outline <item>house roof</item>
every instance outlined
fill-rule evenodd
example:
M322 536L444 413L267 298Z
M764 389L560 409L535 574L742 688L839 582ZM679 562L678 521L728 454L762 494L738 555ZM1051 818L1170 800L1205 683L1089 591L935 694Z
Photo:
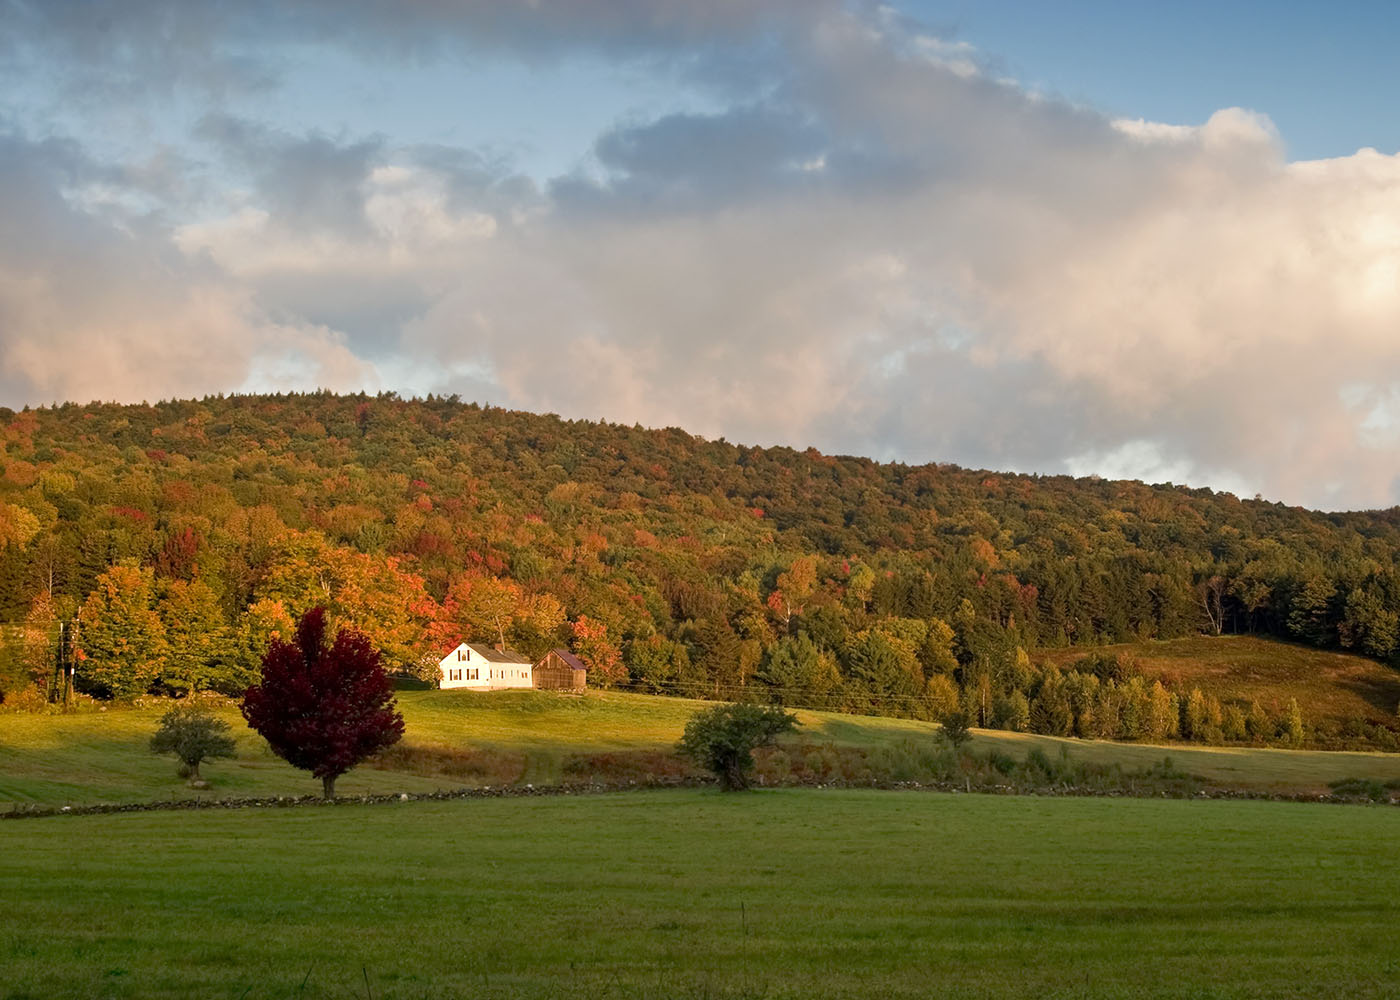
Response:
M486 644L470 643L463 643L476 653L491 663L532 664L531 660L512 650L500 651Z
M575 670L587 670L586 665L579 660L576 656L566 649L560 648L552 651L554 655L558 656L565 664Z

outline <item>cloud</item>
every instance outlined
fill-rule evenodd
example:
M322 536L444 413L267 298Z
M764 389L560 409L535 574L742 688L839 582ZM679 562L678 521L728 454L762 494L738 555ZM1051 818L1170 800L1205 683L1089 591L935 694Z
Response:
M129 46L160 14L213 53L275 43L361 45L383 37L383 58L462 59L469 52L539 60L579 53L631 59L708 86L717 106L617 123L576 172L541 186L478 150L399 143L390 122L375 136L295 132L210 109L193 144L147 172L88 164L72 145L21 143L23 170L0 176L0 204L28 214L0 222L0 339L13 398L92 392L60 359L112 342L97 395L129 398L254 385L369 384L410 391L459 391L506 405L692 429L711 436L988 467L1169 477L1328 507L1390 505L1400 500L1400 347L1400 160L1367 150L1336 160L1290 163L1267 116L1229 108L1194 126L1114 119L997 78L979 52L877 6L798 2L695 4L673 0L582 3L351 5L267 8L262 20L226 9L197 32L167 5L149 4L120 29ZM162 194L199 180L200 197ZM41 253L19 253L34 231Z
M220 112L203 117L196 129L196 135L218 147L223 162L252 176L258 202L290 226L353 233L362 231L366 224L362 188L382 154L382 140L373 138L344 142L321 133L296 136Z
M300 365L305 380L349 389L374 380L337 350L339 336L298 322L273 323L245 288L182 254L152 221L95 210L91 200L80 197L87 184L114 176L112 171L88 161L72 146L50 142L35 143L12 133L0 136L0 365L7 402L112 399L159 399L231 390L248 378L260 356L288 358Z
M517 2L490 0L298 0L249 0L234 4L193 4L180 0L128 0L118 9L95 9L85 0L3 0L0 8L7 30L0 38L0 60L39 66L45 61L61 63L70 99L100 93L105 98L169 97L191 88L212 99L274 88L295 46L346 46L362 59L393 63L504 54L537 62L585 53L605 58L667 63L674 72L687 72L691 64L727 62L732 72L743 59L737 51L786 34L825 12L841 9L841 0L532 0Z

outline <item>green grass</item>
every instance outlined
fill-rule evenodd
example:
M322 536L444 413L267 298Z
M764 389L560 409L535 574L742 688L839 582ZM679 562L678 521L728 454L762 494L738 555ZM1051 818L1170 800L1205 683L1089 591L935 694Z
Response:
M262 739L248 729L235 709L225 707L220 713L232 723L238 757L206 763L202 769L214 786L209 792L194 792L175 774L175 758L152 755L146 746L165 707L139 709L115 708L108 711L62 715L0 714L0 802L28 802L60 804L147 801L169 797L295 795L314 793L316 782L273 756ZM360 768L343 778L336 789L343 794L431 790L443 784L421 777Z
M211 813L145 813L0 823L0 970L0 998L160 998L731 997L1394 997L1400 965L1391 930L1400 914L1399 810L1281 803L1022 798L857 791L780 790L733 796L694 791Z
M405 742L416 754L387 761L396 770L362 765L341 779L336 790L344 795L384 792L419 792L464 785L560 782L570 757L593 754L667 755L691 713L708 703L613 692L592 692L582 698L532 691L491 693L420 691L399 694L407 725ZM195 793L176 777L174 760L150 755L145 746L165 705L64 715L0 714L0 803L76 804L147 801L176 797L230 797L313 794L320 784L272 756L260 738L246 729L233 706L219 709L233 725L238 744L237 759L207 763L203 771L214 787ZM1324 791L1330 782L1347 778L1400 779L1400 756L1385 754L1134 745L979 731L970 746L978 753L998 749L1020 759L1037 745L1054 757L1064 745L1076 759L1135 771L1156 765L1168 754L1179 769L1225 785L1273 791ZM806 743L868 748L934 740L937 728L927 722L802 711L799 741ZM456 767L453 754L468 756L465 767Z
M1082 647L1039 651L1034 658L1066 668L1090 652L1100 651L1124 654L1132 658L1148 679L1160 679L1175 691L1187 694L1194 686L1223 700L1247 703L1256 700L1271 714L1282 715L1290 698L1297 698L1309 725L1324 721L1338 725L1354 718L1393 724L1400 699L1400 672L1375 660L1252 636L1197 636L1180 639L1111 645L1090 650Z

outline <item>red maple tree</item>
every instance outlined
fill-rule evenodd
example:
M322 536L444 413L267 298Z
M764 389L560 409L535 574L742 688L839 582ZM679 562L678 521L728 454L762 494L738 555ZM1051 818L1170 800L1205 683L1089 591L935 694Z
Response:
M266 739L275 753L294 766L322 779L324 797L333 799L335 779L369 756L399 741L405 724L395 705L391 681L383 669L379 652L364 633L351 629L339 630L330 646L326 644L325 608L315 607L300 618L293 643L274 637L263 659L261 683L246 690L241 711L248 724Z

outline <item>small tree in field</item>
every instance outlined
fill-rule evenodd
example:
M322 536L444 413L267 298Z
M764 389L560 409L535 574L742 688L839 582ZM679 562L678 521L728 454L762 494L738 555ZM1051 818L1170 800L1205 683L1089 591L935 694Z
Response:
M968 712L961 710L957 710L945 714L941 720L941 737L956 751L971 738L971 718Z
M162 716L157 730L149 742L152 752L160 754L173 754L182 762L183 776L195 781L200 780L200 766L203 761L234 757L235 747L228 722L214 717L207 709L192 705L176 705Z
M698 712L689 720L677 748L678 752L715 774L724 791L744 790L748 788L748 773L754 765L752 753L756 748L772 745L778 735L798 727L796 716L777 706L764 706L752 704L718 705Z
M278 756L321 779L325 798L333 798L336 779L364 759L401 739L405 722L395 706L391 682L381 664L380 655L364 634L352 629L339 630L330 646L325 642L325 609L318 607L307 612L298 623L293 643L273 638L263 659L261 683L246 690L241 711L251 727L264 737Z
M1304 725L1301 712L1296 698L1290 698L1283 726L1283 735L1288 745L1296 748L1302 745L1305 735Z

